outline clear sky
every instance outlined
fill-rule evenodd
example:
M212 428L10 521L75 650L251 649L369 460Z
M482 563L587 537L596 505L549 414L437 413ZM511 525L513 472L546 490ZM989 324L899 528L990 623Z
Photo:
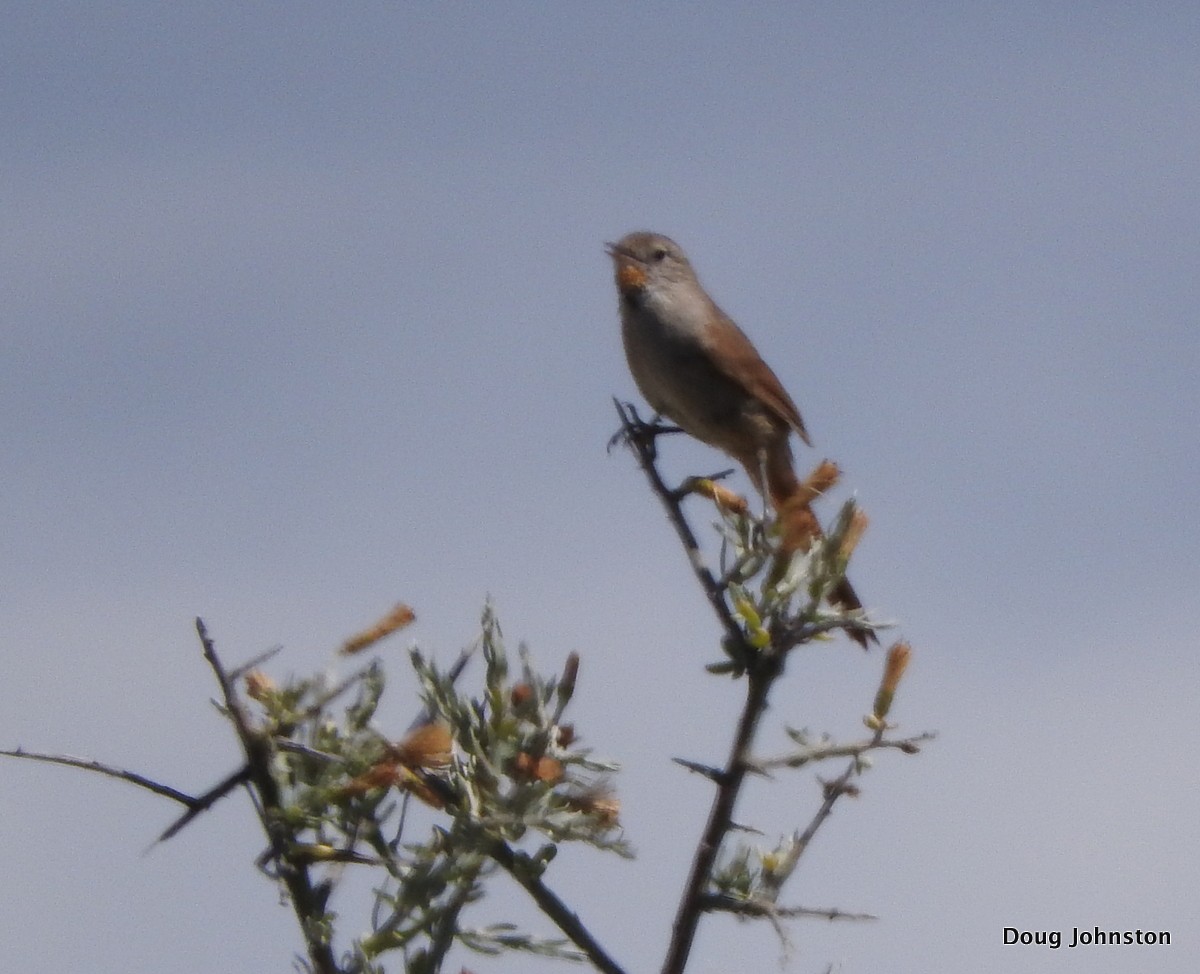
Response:
M798 402L820 456L833 457L873 521L852 568L865 602L915 644L916 660L892 715L906 731L942 734L921 757L882 756L857 801L839 805L784 900L880 914L874 925L795 923L786 971L1194 971L1200 955L1197 899L1200 714L1197 419L1200 414L1200 7L1193 2L593 4L42 3L8 4L0 40L0 647L0 744L85 753L201 791L237 761L190 627L199 613L231 663L282 643L277 672L321 670L343 637L404 599L420 614L410 638L445 661L472 638L489 592L512 644L524 639L548 671L577 649L584 661L574 720L596 752L621 759L625 825L639 861L564 854L549 876L632 972L654 970L711 790L668 760L722 758L741 689L704 673L717 633L668 526L629 456L604 450L616 422L609 396L630 397L605 242L639 227L669 233L686 248L710 292L750 335ZM287 969L300 941L272 886L250 864L262 845L244 801L228 801L167 846L141 854L175 808L118 783L11 761L0 765L0 932L14 970L188 973ZM781 750L783 722L854 736L873 692L880 660L838 643L794 659L761 746ZM768 928L715 919L704 925L692 971L778 970L782 950ZM1172 948L1004 948L1003 927L1061 930L1092 926L1170 930ZM755 784L738 817L773 836L809 819L819 795L810 775ZM676 439L663 447L673 477L727 466L713 451ZM393 645L391 720L402 730L413 692L400 636ZM459 956L447 969L537 973L550 965ZM519 911L517 893L500 879L494 912Z

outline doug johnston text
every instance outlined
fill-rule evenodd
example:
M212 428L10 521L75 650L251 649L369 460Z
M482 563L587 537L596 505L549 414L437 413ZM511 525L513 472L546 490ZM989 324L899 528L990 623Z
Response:
M1070 942L1065 945L1069 948L1088 946L1130 945L1171 945L1170 931L1120 930L1105 930L1097 926L1090 930L1073 927ZM1003 930L1003 945L1035 945L1058 949L1064 944L1061 930L1023 930L1006 926Z

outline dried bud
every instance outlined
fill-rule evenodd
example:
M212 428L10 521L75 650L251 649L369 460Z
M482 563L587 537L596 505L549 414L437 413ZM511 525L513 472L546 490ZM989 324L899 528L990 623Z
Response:
M568 807L594 817L602 828L613 828L619 825L620 802L611 789L603 785L599 785L578 792L566 798Z
M437 769L446 767L450 763L453 741L450 729L447 724L441 721L435 721L416 727L391 749L393 758L401 764L409 768Z
M815 500L836 485L840 477L840 471L837 465L826 458L815 468L801 484L803 495L809 501Z
M555 784L564 778L565 770L563 764L558 760L545 756L537 757L525 752L516 754L511 767L512 777L529 781L538 781L550 784Z
M536 780L546 783L554 784L562 780L565 775L565 768L562 762L550 757L544 756L538 759L535 770Z
M254 700L261 702L277 691L277 685L263 670L255 669L247 673L245 677L245 686L247 695Z
M904 642L897 642L890 647L886 656L884 673L874 702L873 711L874 717L881 721L888 714L897 687L910 662L912 654L910 645Z
M391 612L369 628L347 639L340 650L343 655L352 655L360 652L389 635L410 624L415 620L415 612L408 606L402 603L396 605Z
M742 496L709 478L700 478L695 481L694 488L696 492L711 499L718 507L733 513L743 515L748 513L749 507L747 500Z
M568 748L576 739L576 735L572 724L564 724L558 726L556 733L556 742L559 747L564 748Z
M361 795L376 789L386 789L399 784L401 780L401 770L395 761L389 759L376 764L362 774L352 779L341 789L340 794L345 797Z
M856 507L851 514L850 522L839 546L839 555L844 560L848 560L862 537L869 523L869 519L865 512Z
M510 768L510 775L514 778L518 778L528 780L532 780L535 760L531 755L525 752L519 752L513 759Z
M513 707L519 710L531 703L534 698L534 688L527 683L522 682L514 685L511 689L510 694L510 700Z
M565 706L570 700L574 692L580 665L580 655L576 652L572 651L568 656L564 667L562 676L558 684L557 692L560 702L560 708Z
M777 515L782 530L781 551L785 559L789 559L795 553L809 550L816 538L820 537L822 533L819 521L810 506L808 499L802 492L798 492L778 506Z

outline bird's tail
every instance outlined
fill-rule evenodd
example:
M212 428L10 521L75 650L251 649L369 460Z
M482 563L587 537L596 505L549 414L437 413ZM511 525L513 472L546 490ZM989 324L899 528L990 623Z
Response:
M780 567L786 566L797 552L807 551L823 534L820 524L811 507L812 502L835 484L839 476L839 470L833 462L825 460L802 482L794 472L790 450L776 450L771 453L765 468L767 492L781 525ZM858 610L864 607L851 582L844 576L830 592L829 600L834 606L846 610ZM847 629L847 634L865 650L878 641L872 632Z

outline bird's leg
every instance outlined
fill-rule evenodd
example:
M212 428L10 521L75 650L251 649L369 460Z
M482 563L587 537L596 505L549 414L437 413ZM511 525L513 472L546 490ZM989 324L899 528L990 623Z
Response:
M617 402L618 408L623 420L622 427L608 440L607 449L610 453L617 445L630 445L639 448L638 452L644 452L652 462L656 457L655 439L660 435L683 432L679 426L664 424L661 414L655 413L649 421L643 421L632 404Z

